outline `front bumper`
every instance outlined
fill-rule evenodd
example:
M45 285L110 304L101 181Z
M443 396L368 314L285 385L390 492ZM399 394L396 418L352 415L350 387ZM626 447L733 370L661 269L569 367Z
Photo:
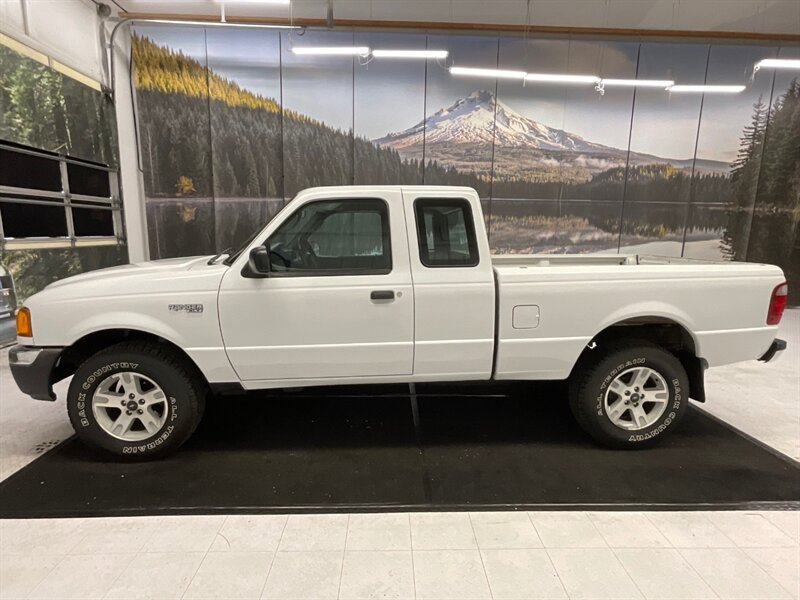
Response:
M779 357L782 352L786 349L787 345L786 341L781 339L776 338L771 345L765 354L761 356L758 360L764 362L769 362Z
M35 399L53 401L57 398L52 390L53 376L53 371L63 348L42 348L29 346L15 345L9 350L9 366L15 381L21 391Z

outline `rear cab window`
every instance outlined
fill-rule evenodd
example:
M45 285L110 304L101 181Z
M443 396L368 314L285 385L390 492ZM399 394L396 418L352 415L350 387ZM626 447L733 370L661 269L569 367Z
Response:
M472 267L479 264L479 254L471 204L464 198L420 198L415 201L414 205L420 260L424 266L432 268L441 267Z

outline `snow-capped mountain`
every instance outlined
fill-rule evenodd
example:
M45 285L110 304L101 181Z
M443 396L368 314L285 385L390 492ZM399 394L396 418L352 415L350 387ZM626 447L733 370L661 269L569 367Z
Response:
M551 151L593 152L623 151L587 141L578 135L550 127L521 115L502 102L497 100L492 92L480 90L458 100L449 107L441 109L425 120L404 131L391 133L373 141L376 145L394 148L402 153L422 146L424 140L427 145L450 144L492 144L494 138L496 145L525 147Z
M709 172L726 173L729 167L728 163L699 159L695 162L690 158L670 159L613 147L589 141L576 134L550 127L520 114L496 98L490 91L475 91L406 130L392 133L372 141L375 145L395 149L404 159L422 159L424 147L439 163L452 166L460 170L504 176L528 175L535 170L571 169L577 178L627 164L670 164L674 167ZM499 152L492 152L492 143Z

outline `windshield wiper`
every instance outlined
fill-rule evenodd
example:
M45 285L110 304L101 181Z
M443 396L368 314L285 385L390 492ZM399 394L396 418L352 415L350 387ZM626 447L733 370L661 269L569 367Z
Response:
M213 265L221 256L228 255L237 250L233 247L229 247L219 253L207 261L207 265Z
M260 229L253 232L243 244L236 249L230 249L233 251L223 263L230 266L232 263L239 255L255 238L259 234L261 230Z

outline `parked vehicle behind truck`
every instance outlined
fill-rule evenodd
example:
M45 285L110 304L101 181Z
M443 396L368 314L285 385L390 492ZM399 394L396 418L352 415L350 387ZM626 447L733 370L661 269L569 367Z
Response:
M15 339L14 320L16 313L17 305L17 301L13 277L7 269L2 265L0 265L0 348L13 342Z
M703 373L709 367L758 358L771 361L786 345L775 337L788 292L782 270L771 265L670 259L631 255L535 255L491 256L479 198L471 188L420 186L353 186L304 190L242 248L216 257L179 258L105 269L56 282L26 301L18 316L18 344L10 352L11 369L20 389L34 398L53 401L52 383L73 374L67 398L69 416L79 436L90 445L114 454L152 458L173 451L188 439L200 421L208 392L353 384L493 380L569 380L569 406L582 427L599 443L616 448L640 448L654 443L677 427L691 398L704 402Z

